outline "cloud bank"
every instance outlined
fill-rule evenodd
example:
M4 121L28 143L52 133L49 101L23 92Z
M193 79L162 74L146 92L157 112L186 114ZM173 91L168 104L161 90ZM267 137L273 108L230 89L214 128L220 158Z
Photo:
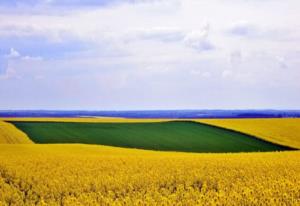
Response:
M220 109L253 108L299 109L300 49L299 1L289 0L284 2L275 0L257 1L232 0L228 1L213 0L208 2L192 0L176 0L80 1L33 0L27 1L13 0L15 1L0 1L0 98L0 109L96 109L100 110L149 109Z

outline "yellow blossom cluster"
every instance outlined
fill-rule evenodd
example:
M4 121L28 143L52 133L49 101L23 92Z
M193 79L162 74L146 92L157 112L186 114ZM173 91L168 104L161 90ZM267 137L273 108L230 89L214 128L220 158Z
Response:
M8 145L0 145L0 205L85 205L192 205L300 205L300 151L284 152L256 153L221 154L203 154L172 152L161 152L88 145L40 145L36 144L20 145L6 144Z

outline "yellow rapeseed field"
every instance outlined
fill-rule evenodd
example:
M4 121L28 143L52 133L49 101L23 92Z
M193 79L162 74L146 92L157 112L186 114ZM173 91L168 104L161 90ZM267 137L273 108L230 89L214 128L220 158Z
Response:
M300 149L300 118L260 118L256 119L200 119L196 121L234 130L243 132L249 134L253 135L271 142Z
M161 152L75 144L55 145L19 144L4 144L8 143L32 143L27 136L12 125L2 120L27 121L56 121L79 122L144 122L169 121L165 119L135 119L113 118L6 118L0 120L0 206L5 205L125 205L264 205L300 205L300 152L241 153L235 154L204 154L169 152ZM244 119L230 120L200 120L201 122L236 130L251 134L270 141L299 148L299 124L300 119Z
M27 135L23 132L17 129L14 125L0 120L0 144L29 144L33 143Z
M159 152L117 148L102 146L80 145L0 145L0 205L85 205L214 205L300 205L300 152L245 153L233 154L202 154L167 152Z

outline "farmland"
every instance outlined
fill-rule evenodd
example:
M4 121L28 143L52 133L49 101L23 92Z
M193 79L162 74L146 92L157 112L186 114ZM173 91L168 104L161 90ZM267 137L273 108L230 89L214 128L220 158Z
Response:
M230 129L253 135L260 138L267 140L267 141L300 149L300 118L257 118L255 119L207 119L195 120L197 121L208 124L221 127Z
M143 122L135 123L92 123L58 122L11 122L18 128L23 131L36 143L81 143L106 145L131 148L149 149L153 150L170 151L203 152L234 152L267 151L274 151L287 150L287 148L257 139L247 135L190 121L172 121L168 122L157 122L147 123Z
M172 152L161 152L88 145L0 145L0 205L118 205L174 205L175 201L179 205L272 205L276 204L287 205L300 205L300 152L249 153L229 154L203 154Z
M211 120L196 120L206 124L200 124L186 120L171 122L165 119L158 120L152 119L143 120L133 119L105 118L36 118L4 119L13 123L2 122L0 133L3 140L0 146L0 205L67 205L169 205L243 205L300 205L300 151L254 152L248 153L242 152L246 147L261 151L263 142L265 151L276 145L258 140L254 137L231 131L205 125L210 124L250 134L262 139L277 143L284 142L286 146L296 147L299 140L296 132L300 128L299 119L239 119L234 121L229 119ZM203 143L206 138L205 151L214 152L213 148L220 152L232 151L237 148L239 153L191 153L196 150L202 149L196 139ZM188 152L156 151L120 147L139 147L142 145L144 149L188 151ZM89 144L110 144L113 137L115 147ZM49 140L57 144L48 144ZM34 142L47 144L31 144ZM183 141L183 136L188 138ZM88 144L77 144L80 142Z

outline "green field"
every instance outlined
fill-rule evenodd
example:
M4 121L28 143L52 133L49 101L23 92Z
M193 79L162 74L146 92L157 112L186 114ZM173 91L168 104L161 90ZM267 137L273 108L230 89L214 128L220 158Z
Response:
M262 151L272 151L287 150L287 148L264 141L247 135L224 129L210 126L199 123L187 121L169 121L171 122L147 123L77 123L55 122L12 122L15 126L23 131L36 143L76 143L97 144L122 147L133 148L168 151L207 152L239 152Z

